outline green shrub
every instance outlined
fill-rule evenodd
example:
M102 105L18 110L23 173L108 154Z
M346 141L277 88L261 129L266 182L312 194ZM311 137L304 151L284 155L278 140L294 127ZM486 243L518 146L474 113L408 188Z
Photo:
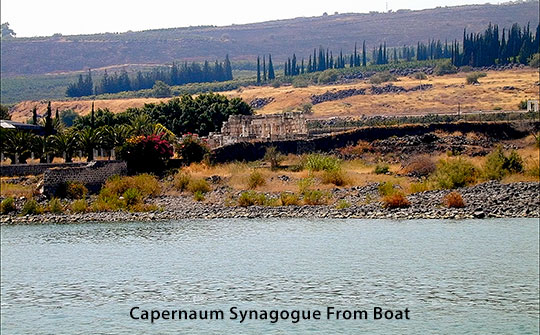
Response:
M307 79L299 77L297 77L292 80L292 86L296 88L303 88L308 87L309 83L309 82Z
M322 205L327 203L327 202L330 197L328 193L318 190L306 190L303 194L303 200L306 205Z
M13 197L6 197L0 204L0 212L1 214L5 214L16 211L16 209L15 202Z
M526 110L527 108L527 100L523 100L518 103L518 108L521 110Z
M267 198L265 194L261 193L257 193L253 191L246 191L241 193L238 199L238 205L244 207L246 207L256 205L261 206L267 203Z
M452 64L450 60L446 60L442 62L441 62L435 66L434 71L435 74L440 76L441 75L457 73L458 69Z
M276 170L284 158L282 154L278 151L276 147L272 146L267 148L263 159L268 162L270 163L271 169L272 170Z
M389 165L385 163L380 163L378 164L377 164L374 170L374 173L377 174L385 174L389 172Z
M161 187L156 177L152 175L148 174L141 174L134 176L123 176L125 177L117 176L111 177L105 184L103 188L108 189L113 195L119 196L123 194L127 189L133 188L137 189L140 193L142 197L153 196L159 195L161 191Z
M249 175L248 182L248 188L251 189L255 189L259 186L261 186L265 184L266 182L262 174L258 171L254 171Z
M384 82L388 82L395 81L397 80L396 76L387 71L383 72L380 72L370 77L370 83L375 84L380 84Z
M83 199L79 199L72 202L71 207L71 211L75 213L83 213L87 211L88 207L87 201Z
M284 206L295 206L299 204L300 200L298 195L293 193L285 192L284 192L280 194L281 205Z
M124 192L122 196L127 207L131 207L141 202L142 202L142 198L141 193L137 188L129 188Z
M32 199L30 199L25 202L21 211L21 215L30 215L39 214L43 213L43 208L38 204L36 200Z
M473 73L469 73L466 77L466 83L469 84L476 84L480 83L478 81L479 78L485 77L488 75L484 72L471 72Z
M341 170L331 170L329 171L324 171L323 175L322 176L322 182L325 184L333 184L337 186L343 186L347 184L347 180L344 174Z
M533 68L538 69L540 68L540 53L534 53L529 59L529 66Z
M60 213L64 212L64 208L61 202L58 198L53 198L49 201L48 206L48 211L52 213Z
M334 69L329 69L320 73L318 77L318 83L321 84L326 84L331 83L336 81L339 75L338 71Z
M415 72L413 76L414 78L415 79L420 80L424 80L428 78L426 74L423 72Z
M152 197L157 196L161 193L161 188L160 184L158 180L155 176L148 174L141 174L131 177L133 181L133 187L140 191L142 197L150 196Z
M104 186L101 190L96 200L92 205L93 211L101 212L102 211L113 211L118 210L124 207L125 204L126 203L120 200L120 195L110 188Z
M186 165L196 162L200 162L210 153L210 149L207 143L196 135L192 134L184 135L180 143L176 147L176 151L182 159Z
M313 183L313 179L311 178L303 178L298 181L298 186L300 194L304 194L312 185Z
M395 193L396 192L395 185L391 182L383 182L378 185L378 190L380 195L383 196L387 196Z
M351 207L351 204L347 201L343 199L342 199L336 204L336 208L339 209L345 209Z
M193 194L197 192L206 193L210 191L210 187L207 181L206 180L201 178L201 179L192 179L188 185L188 190Z
M196 191L193 195L194 200L200 202L200 201L204 201L205 200L204 193L200 191Z
M427 191L435 189L433 183L429 180L423 180L423 181L415 183L412 183L410 187L411 193L418 193Z
M508 174L515 173L520 173L524 171L523 161L520 155L514 150L513 150L509 156L505 155L501 147L499 145L493 152L486 156L486 160L483 169L483 173L485 178L491 180L500 180Z
M279 80L273 80L271 84L272 87L275 88L279 88L281 85L281 81Z
M467 186L477 181L477 170L473 164L460 158L454 159L440 160L433 177L439 187L445 189L452 189Z
M310 171L333 171L341 169L341 161L334 156L318 154L308 154L304 159L304 168Z
M467 66L462 66L459 68L460 72L468 73L469 72L473 71L473 68L471 66L465 65Z
M517 151L513 150L512 150L510 154L506 159L504 167L507 170L511 173L520 173L524 171L524 166L522 157L521 157Z
M191 180L191 176L187 173L179 172L174 176L174 180L173 183L175 188L180 191L186 191Z

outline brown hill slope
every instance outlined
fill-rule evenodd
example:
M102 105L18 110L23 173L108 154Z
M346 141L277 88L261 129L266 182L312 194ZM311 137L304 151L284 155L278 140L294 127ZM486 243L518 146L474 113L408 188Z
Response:
M255 59L256 55L272 53L275 62L280 62L293 53L306 56L316 47L322 45L337 51L342 48L345 52L351 52L355 41L360 42L365 39L370 49L385 40L389 46L410 45L433 38L444 40L461 40L464 26L471 32L481 31L491 22L505 28L516 22L524 26L529 21L534 28L538 22L539 1L531 1L519 3L496 5L489 4L439 8L416 11L403 10L390 13L344 14L294 19L221 27L192 27L109 34L84 35L35 38L23 38L2 41L1 56L1 68L2 76L22 74L36 74L60 71L69 71L123 64L166 63L181 59L222 59L227 52L233 60Z
M340 85L311 86L304 88L296 88L289 86L274 88L269 86L259 87L249 87L240 91L223 92L229 96L238 96L249 102L256 98L270 98L274 99L256 113L273 113L300 108L307 103L311 103L311 95L319 95L329 91L338 91L352 88L359 89L367 89L365 94L313 105L313 118L325 118L335 116L388 115L415 115L433 113L455 113L459 102L462 112L505 110L516 110L519 102L528 99L538 98L538 71L530 68L502 71L488 71L486 77L480 79L480 85L465 85L466 72L438 77L434 76L422 81L401 76L393 85L409 89L420 84L430 84L434 86L428 90L398 93L371 94L371 83L364 81ZM95 108L107 108L116 113L125 111L129 107L140 107L147 103L163 101L168 99L137 99L95 100ZM16 121L25 121L31 117L31 109L36 105L40 114L46 111L46 102L25 101L14 106L12 117ZM92 101L58 101L52 102L53 109L72 109L85 116L90 110Z

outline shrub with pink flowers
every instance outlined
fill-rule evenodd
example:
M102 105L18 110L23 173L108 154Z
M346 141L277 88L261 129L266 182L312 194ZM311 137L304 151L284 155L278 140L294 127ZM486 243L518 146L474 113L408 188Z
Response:
M204 139L202 139L195 134L188 133L182 137L181 141L176 147L176 151L186 165L188 165L194 162L199 162L203 160L206 155L210 153L210 149L208 145Z
M128 170L133 173L146 172L160 172L164 170L168 161L173 155L173 147L164 137L165 134L161 133L162 134L154 134L146 136L135 136L128 139L121 148L119 152L120 158L126 161L128 165Z

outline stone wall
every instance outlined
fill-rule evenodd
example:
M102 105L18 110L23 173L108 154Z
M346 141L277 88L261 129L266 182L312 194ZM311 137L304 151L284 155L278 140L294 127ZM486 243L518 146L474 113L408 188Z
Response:
M301 112L287 112L286 113L259 115L231 115L221 128L221 133L210 133L208 137L209 144L212 148L242 142L265 141L277 141L295 139L306 138L308 134L308 129L305 114Z
M274 146L283 154L300 154L310 152L326 152L355 143L361 140L370 142L376 140L385 139L394 136L400 137L410 135L421 135L437 131L452 133L458 131L465 133L480 133L495 139L513 139L522 138L528 135L528 131L518 130L512 123L504 122L497 123L493 122L459 122L455 123L438 123L426 125L419 125L367 127L341 133L323 136L311 139L288 140L268 142L241 142L217 148L212 151L212 160L217 163L236 161L253 161L263 158L267 147Z
M0 176L4 177L21 176L34 175L38 175L43 174L46 170L51 168L68 167L78 167L87 165L89 163L83 162L79 163L57 163L23 164L18 164L0 165Z
M97 192L105 182L109 178L115 175L124 175L127 171L127 164L123 161L93 161L83 166L63 167L49 169L44 172L44 194L49 195L53 195L59 186L66 182L73 181L81 182L92 192Z

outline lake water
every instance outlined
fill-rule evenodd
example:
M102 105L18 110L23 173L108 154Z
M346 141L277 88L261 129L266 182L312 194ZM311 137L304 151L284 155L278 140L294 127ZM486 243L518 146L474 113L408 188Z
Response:
M1 227L1 334L287 334L538 334L539 327L539 224L537 219L474 220L460 221L311 220L186 220L161 223L133 223L21 226ZM231 306L243 310L321 310L321 320L280 320L273 324L270 320L231 320ZM223 310L224 320L134 320L129 311L136 306L135 317L140 317L142 310ZM353 320L326 319L329 305L338 310L366 310L368 318ZM409 320L374 320L373 307L395 310L409 310Z

